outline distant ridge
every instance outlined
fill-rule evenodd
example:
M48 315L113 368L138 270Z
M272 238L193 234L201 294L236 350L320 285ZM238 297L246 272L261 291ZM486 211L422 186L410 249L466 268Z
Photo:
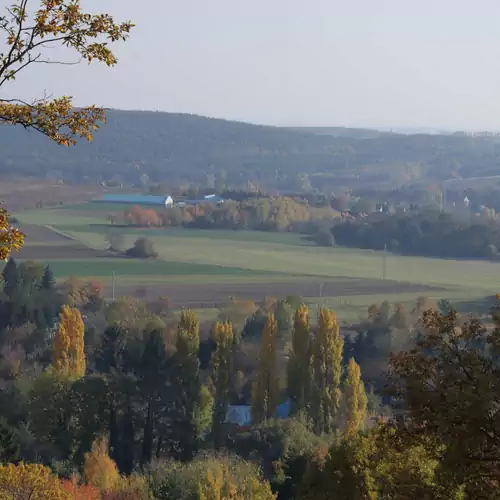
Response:
M0 175L12 174L72 182L114 181L116 185L123 184L143 187L149 183L163 182L170 186L191 183L213 188L216 183L240 187L251 183L254 187L299 192L303 189L330 192L349 186L393 185L415 180L415 171L419 181L445 180L453 176L470 177L484 177L498 174L499 141L497 137L472 137L462 134L433 135L420 128L420 133L411 135L365 128L333 127L282 127L258 125L188 114L147 111L125 111L112 109L107 111L108 121L95 134L93 144L81 142L71 149L57 146L38 133L6 125L0 125Z

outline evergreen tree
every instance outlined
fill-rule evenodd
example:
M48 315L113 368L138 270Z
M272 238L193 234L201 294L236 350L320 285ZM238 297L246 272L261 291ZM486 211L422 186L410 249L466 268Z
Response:
M230 377L232 372L231 359L232 349L234 337L232 323L228 322L221 323L217 321L213 333L213 339L216 344L216 348L212 358L212 380L214 385L215 393L213 424L212 431L215 445L218 449L223 443L222 428L224 422L228 406Z
M44 273L42 277L41 286L42 290L46 291L55 289L55 280L54 275L49 265L47 265L44 270Z
M337 419L341 401L340 380L341 382L343 340L341 339L335 313L323 307L320 311L316 334L312 346L312 363L313 379L311 415L314 422L317 434L332 432L337 424Z
M3 289L8 298L12 298L19 289L21 282L21 276L18 267L14 258L10 257L2 272L3 283L4 283Z
M20 448L19 444L16 439L13 428L9 425L5 419L0 418L0 462L5 464L6 463L13 462L17 460L19 456Z
M347 434L352 435L363 429L367 414L367 407L368 401L363 382L361 379L361 373L359 365L355 362L354 358L350 358L347 368L347 374L344 386L345 417Z
M86 370L86 363L84 349L84 324L79 310L64 306L59 317L59 323L56 332L52 352L52 365L55 371L73 380L83 377Z
M260 350L258 364L257 380L254 383L252 397L252 419L256 424L273 417L277 405L278 393L277 375L276 352L277 323L273 314L269 314L261 335Z
M288 393L292 403L292 412L296 413L309 405L310 373L310 366L311 360L308 309L306 305L302 305L296 310L292 336L292 348L289 355L288 366Z

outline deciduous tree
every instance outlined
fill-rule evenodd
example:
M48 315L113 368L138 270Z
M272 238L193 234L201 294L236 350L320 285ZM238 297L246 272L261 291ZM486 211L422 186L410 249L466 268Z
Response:
M353 435L363 428L366 420L367 412L367 398L363 382L361 379L361 373L359 365L355 362L354 358L350 358L347 368L347 375L344 384L344 397L345 419L346 431L347 435Z
M22 462L16 465L12 464L0 465L0 498L6 499L55 500L72 500L72 497L64 489L62 484L49 468L39 464L27 464Z
M104 14L93 15L84 12L81 8L79 0L37 0L38 7L31 0L12 0L0 16L0 34L4 36L5 49L0 54L0 89L4 90L8 83L16 79L26 67L38 64L71 64L83 59L89 62L96 60L110 66L117 64L117 59L109 47L110 43L127 39L133 26L131 22L116 23L111 16ZM69 146L75 144L77 136L92 141L92 134L105 119L104 109L93 106L78 109L73 106L71 98L67 96L52 98L45 95L30 102L17 98L0 98L0 124L18 125L41 132L56 143ZM0 208L0 259L5 260L13 250L19 250L24 242L24 236L20 231L9 224L7 210ZM79 59L75 61L62 61L53 59L53 49L58 46L72 49Z
M212 379L215 391L214 404L213 426L212 430L214 442L217 448L223 444L222 427L226 415L229 399L229 392L230 378L232 374L232 365L231 361L233 341L234 339L232 323L228 322L217 322L213 331L213 339L216 345L216 349L212 356Z
M309 312L307 306L302 305L296 310L292 336L292 348L289 355L288 366L288 393L292 402L292 411L295 413L307 407L310 402L310 393L311 341L309 330Z
M84 468L84 476L87 482L100 489L105 490L111 490L118 482L120 478L116 463L109 457L107 440L101 439L93 443L91 451L85 455Z
M316 332L312 346L312 368L313 372L312 383L312 391L311 414L317 433L330 432L336 428L341 399L341 391L340 386L342 370L342 359L343 341L340 335L335 313L323 307L320 311Z
M71 379L75 380L84 376L86 369L86 363L84 349L84 324L80 312L76 309L64 306L60 314L59 321L54 340L52 355L52 365L55 371Z
M277 374L276 351L277 322L273 314L269 314L262 333L261 338L258 365L257 378L254 383L253 387L252 402L252 418L255 423L259 423L265 420L272 418L278 403L278 383Z
M459 485L446 487L441 481L438 461L430 451L431 445L436 443L425 437L419 442L403 444L393 427L379 426L372 430L366 435L361 434L352 436L337 443L331 447L327 456L312 461L305 475L303 487L296 497L301 500L329 500L333 498L341 500L364 499L394 499L409 500L414 498L463 500ZM443 449L437 445L434 452L439 453ZM472 497L476 498L491 498L489 497Z
M200 343L199 334L199 322L194 312L189 310L183 310L178 325L176 343L176 352L173 360L172 379L173 398L170 414L173 423L172 428L173 433L171 438L179 443L180 457L184 459L191 457L196 451L200 437L202 437L207 429L200 425L200 416L205 414L201 407L202 403L208 402L200 396L207 394L202 390L199 371L200 364L198 356Z
M37 0L38 7L31 0L12 0L11 4L0 18L0 30L5 36L6 50L0 54L0 88L17 78L26 67L38 64L71 64L83 59L89 62L95 60L114 67L118 60L109 47L110 43L127 39L133 26L130 22L118 24L107 14L92 15L83 11L78 0ZM77 137L92 140L92 132L98 128L98 123L104 121L104 110L93 106L87 108L75 109L69 96L53 99L45 96L29 103L19 99L0 99L0 122L37 130L59 144L68 145L74 144ZM70 48L77 56L76 60L62 61L53 59L53 48L58 46Z
M498 468L500 461L500 422L498 416L500 405L500 368L497 360L500 349L500 307L495 307L492 318L495 328L487 328L478 318L461 319L455 310L449 310L444 315L433 309L424 312L422 323L424 328L415 347L408 351L395 354L391 358L391 388L398 401L402 403L406 418L399 429L410 443L423 434L432 437L444 447L436 456L447 475L463 483L466 498L498 498L500 483Z

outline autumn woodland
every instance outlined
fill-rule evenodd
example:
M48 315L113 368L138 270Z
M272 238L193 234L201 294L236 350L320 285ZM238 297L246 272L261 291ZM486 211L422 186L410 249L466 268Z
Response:
M78 62L113 67L119 62L114 50L137 32L133 22L87 12L84 0L12 0L0 8L0 194L6 199L0 210L0 500L265 500L500 499L500 298L495 289L499 269L500 227L498 222L497 143L492 136L401 134L364 129L266 127L179 114L122 111L73 105L72 97L40 92L34 100L11 97L15 80L42 64L74 65L52 57L54 46L73 52ZM128 193L144 202L105 203L106 197ZM484 183L457 187L473 171Z

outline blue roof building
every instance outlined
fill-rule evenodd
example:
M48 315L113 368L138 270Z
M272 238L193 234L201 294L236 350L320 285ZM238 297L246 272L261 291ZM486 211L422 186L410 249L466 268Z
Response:
M142 205L161 206L165 207L173 205L173 199L169 196L141 195L136 194L106 194L95 202L106 203L126 204L137 205Z

